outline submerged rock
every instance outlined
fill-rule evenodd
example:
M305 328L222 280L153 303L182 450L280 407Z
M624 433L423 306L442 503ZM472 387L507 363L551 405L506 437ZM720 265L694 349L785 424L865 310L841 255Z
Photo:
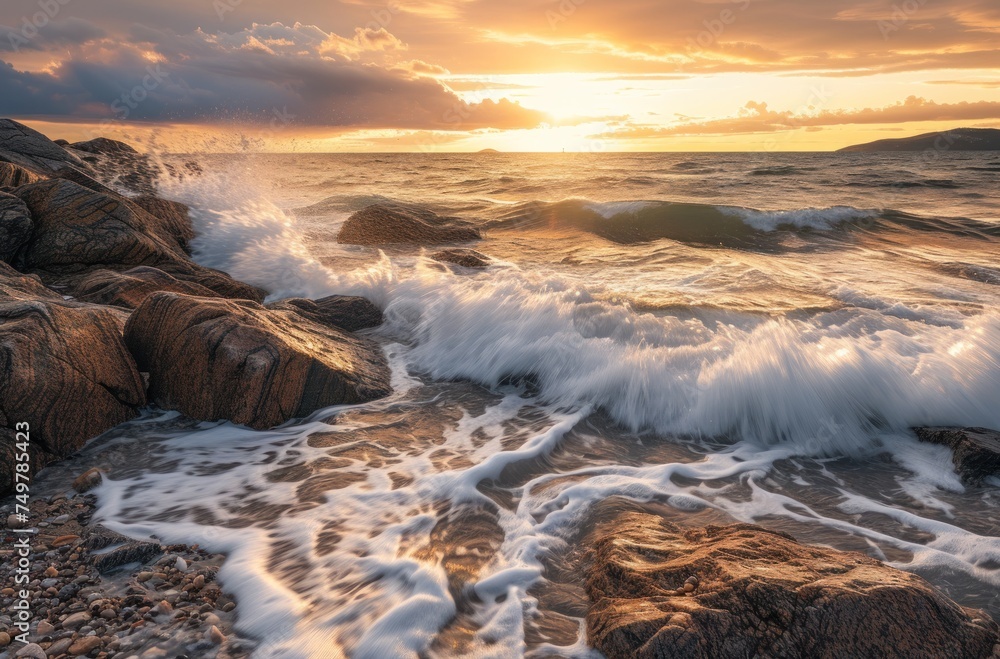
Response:
M367 402L390 394L390 373L385 357L377 343L322 326L287 311L269 310L253 302L202 298L162 292L149 295L128 320L124 338L142 370L150 372L150 399L162 408L175 409L193 418L211 421L225 419L256 428L268 428L327 406Z
M362 297L334 295L315 300L300 298L289 298L266 305L269 310L290 311L319 324L352 332L381 325L383 321L382 311L370 301Z
M491 258L475 250L469 249L458 248L440 251L432 255L431 258L438 261L458 265L462 267L478 269L488 267L493 263Z
M1000 478L1000 432L984 428L922 427L913 430L921 441L949 446L953 451L953 464L966 485L979 486L986 477L996 476Z
M135 309L149 294L159 291L165 291L205 297L219 297L215 292L195 282L182 281L156 268L148 266L141 266L122 272L103 269L92 271L75 283L71 290L73 297L79 301Z
M426 245L472 241L481 239L480 231L472 223L453 217L444 217L426 209L410 206L383 204L375 204L355 213L345 222L338 236L338 242L344 244L368 245L399 244Z
M137 415L137 408L145 404L144 386L138 371L122 340L120 320L110 311L101 308L47 300L0 302L0 420L5 427L14 428L16 423L29 423L31 442L37 449L58 457L68 456L83 446L86 441Z
M749 657L990 657L1000 638L1000 629L985 613L958 606L916 575L897 570L861 554L799 544L791 536L752 525L738 524L684 530L656 515L634 512L622 514L596 538L585 587L592 603L585 619L590 643L611 659Z
M18 197L0 192L0 260L9 263L13 262L17 254L31 238L33 226L29 210L26 206Z

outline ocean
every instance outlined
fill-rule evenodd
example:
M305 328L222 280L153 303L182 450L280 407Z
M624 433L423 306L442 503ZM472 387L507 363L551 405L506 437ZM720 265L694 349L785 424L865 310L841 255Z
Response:
M331 409L269 431L185 420L174 413L151 412L92 443L88 452L121 446L118 464L100 494L100 519L115 529L228 553L219 580L240 601L238 629L259 641L258 657L589 657L582 620L586 605L577 560L582 538L614 501L628 500L690 523L737 519L792 533L801 541L866 553L927 579L961 604L1000 613L1000 479L978 488L963 487L945 447L918 443L910 428L923 425L1000 426L1000 153L935 152L887 154L284 154L172 156L169 161L197 160L203 173L164 181L162 194L193 207L195 260L271 291L271 298L363 294L384 310L386 323L370 333L390 356L395 393L376 403ZM337 244L338 228L352 212L381 201L404 202L476 222L486 236L472 247L495 260L483 271L448 266L429 258L435 247L362 247Z

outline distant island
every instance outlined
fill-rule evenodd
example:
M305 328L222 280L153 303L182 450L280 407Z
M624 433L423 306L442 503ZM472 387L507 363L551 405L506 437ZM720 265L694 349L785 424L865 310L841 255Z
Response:
M478 151L478 153L483 154L497 154L501 153L501 152L495 149L489 148L488 148Z
M1000 129L980 128L959 128L949 131L929 133L907 138L885 139L863 144L850 146L840 149L839 152L889 152L922 151L930 149L954 151L1000 151Z

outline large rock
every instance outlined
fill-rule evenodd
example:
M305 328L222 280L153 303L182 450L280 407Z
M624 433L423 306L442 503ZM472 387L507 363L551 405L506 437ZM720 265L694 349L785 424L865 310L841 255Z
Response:
M344 244L368 245L399 244L427 245L473 241L482 238L479 230L471 223L457 218L440 216L433 212L419 207L387 204L375 204L355 213L345 222L338 236L338 242Z
M87 167L80 157L59 146L40 133L11 119L0 119L0 160L18 165L34 172L44 174L68 165Z
M362 297L336 295L315 300L300 298L288 298L266 305L269 310L290 311L319 324L352 332L381 325L383 321L382 311L368 300Z
M287 311L268 310L253 302L192 297L171 293L150 294L128 320L124 337L141 370L150 372L150 400L165 409L176 409L193 418L211 421L225 419L256 428L267 428L331 405L361 403L390 394L390 374L385 357L376 343L331 328L323 327Z
M95 269L127 270L139 266L153 266L180 280L200 285L222 296L263 301L267 291L234 280L224 273L195 264L187 256L171 223L156 217L113 192L101 193L73 181L57 178L18 188L17 193L30 210L35 225L32 238L22 251L19 263L24 269L39 273L47 281L57 282L60 277L85 273Z
M0 188L13 188L41 181L42 177L18 165L7 162L0 162Z
M0 261L0 302L23 300L63 300L61 296L45 286L37 275L27 275L19 272L4 262Z
M159 262L184 258L183 252L167 238L156 233L156 221L144 212L138 211L115 196L99 193L68 180L54 179L18 188L17 195L27 204L35 223L35 232L23 258L25 267L57 272L72 272L103 265L154 265Z
M131 203L135 204L154 217L160 220L162 230L172 236L186 253L190 254L190 243L196 236L189 215L189 207L181 202L172 201L149 195L143 195L129 199Z
M145 404L144 385L133 360L122 340L120 319L112 312L102 308L52 300L24 301L0 302L0 426L12 428L19 422L29 422L32 442L42 451L61 457L74 453L89 439L137 415L137 408Z
M953 451L953 464L965 484L978 487L988 476L1000 477L1000 432L984 428L922 427L913 430L921 441L949 446Z
M997 625L985 613L960 607L915 575L893 569L865 555L800 544L790 536L743 523L684 530L655 515L629 511L607 526L596 540L585 586L592 604L585 619L590 643L610 659L750 657L878 657L883 658L942 657L988 658L1000 639ZM697 584L690 596L684 593L685 583Z
M103 181L117 188L140 194L153 194L156 190L156 182L159 175L158 169L148 156L140 153L128 144L107 138L100 137L91 140L70 144L68 149L86 154L82 157Z
M11 264L20 250L26 245L32 235L33 225L29 211L25 204L17 197L0 192L0 260Z
M75 299L82 302L123 307L131 309L137 308L149 294L159 291L177 292L189 295L207 297L219 297L215 292L197 283L180 280L158 269L148 266L140 266L123 272L102 269L93 271L76 281L70 292Z

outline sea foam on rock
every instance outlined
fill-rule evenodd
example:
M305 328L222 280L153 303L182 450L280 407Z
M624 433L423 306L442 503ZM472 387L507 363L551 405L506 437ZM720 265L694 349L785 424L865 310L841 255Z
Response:
M472 241L481 239L481 233L472 223L458 218L441 216L427 209L399 204L373 204L351 215L342 227L338 236L338 243L371 246L389 244L429 245Z
M166 409L176 409L193 418L210 421L225 419L256 428L268 428L330 405L362 403L383 397L391 392L388 363L378 344L330 327L324 327L288 311L269 310L253 302L194 297L160 291L148 296L130 318L125 329L125 340L142 370L150 372L150 400Z
M596 535L585 587L592 603L586 617L589 642L611 659L750 657L877 657L888 658L941 657L990 658L1000 638L1000 628L987 614L957 605L916 575L893 569L866 555L797 543L790 535L743 523L684 530L657 515L626 511Z
M1000 431L983 428L922 427L913 429L921 441L948 446L953 450L953 464L965 484L978 487L987 477L1000 476Z

